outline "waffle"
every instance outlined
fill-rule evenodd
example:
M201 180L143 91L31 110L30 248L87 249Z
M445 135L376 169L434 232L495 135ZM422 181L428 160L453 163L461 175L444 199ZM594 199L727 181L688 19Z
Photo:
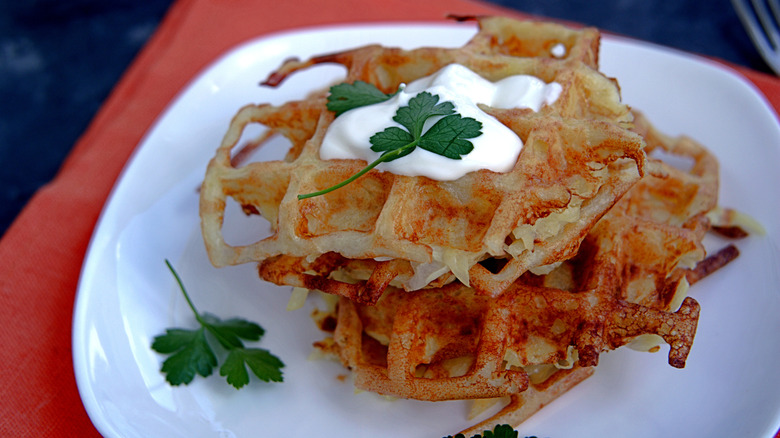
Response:
M738 256L732 244L707 258L701 242L710 227L707 215L717 207L718 162L704 147L687 137L671 138L660 133L638 112L634 130L647 139L648 173L590 230L576 255L542 276L527 272L494 299L458 282L412 292L390 287L373 307L341 297L332 316L336 323L332 338L317 346L336 355L352 372L357 388L396 397L429 400L477 399L507 397L510 401L497 414L463 432L467 435L491 428L495 424L517 424L592 374L601 353L626 345L645 351L659 351L663 343L669 346L668 361L672 367L683 368L695 337L700 305L686 294L690 286ZM689 160L688 168L681 169L651 156L660 150L677 160Z
M469 18L479 24L479 31L465 46L453 49L434 48L404 49L368 46L300 61L291 59L268 77L266 85L276 85L297 71L322 63L337 63L347 67L346 82L360 80L374 84L385 93L395 91L400 85L431 74L449 64L458 63L493 81L515 74L528 74L563 85L559 99L537 111L481 107L519 135L525 144L511 172L476 171L451 182L372 171L343 188L315 198L297 200L297 195L316 191L337 183L360 171L367 164L360 160L320 160L318 147L335 114L326 110L326 92L317 93L304 100L281 105L247 105L236 114L214 158L210 161L201 191L200 214L208 255L215 266L257 262L261 278L275 283L321 290L361 303L375 304L387 287L392 285L410 291L457 281L486 296L497 297L526 271L543 269L573 256L590 229L646 171L643 137L630 130L633 115L622 102L616 82L597 71L599 33L593 29L573 30L558 25L491 17ZM232 157L247 127L257 123L289 140L291 147L284 160L235 165ZM228 197L237 202L246 213L262 215L271 225L271 234L246 245L229 245L221 232ZM505 259L500 270L490 270L481 263L487 259ZM564 53L556 58L554 47L564 48ZM352 282L340 280L346 274Z
M422 400L509 400L499 412L463 433L476 433L500 422L516 425L593 373L602 353L624 346L654 352L668 346L669 365L684 368L695 335L700 305L686 294L690 286L738 256L734 245L707 257L702 241L715 222L717 230L735 233L747 221L717 206L718 162L704 147L688 137L669 138L621 102L618 84L598 71L599 33L593 29L574 30L555 24L520 21L497 17L460 17L479 25L478 33L463 47L405 49L370 46L285 63L263 83L274 87L297 72L327 62L346 67L346 82L366 81L386 93L457 62L493 82L513 74L528 74L563 86L559 99L538 109L480 107L520 136L524 145L513 168L505 174L479 170L449 182L372 170L345 187L320 196L299 200L297 196L333 186L365 168L365 160L320 160L318 148L335 115L327 109L327 91L281 105L248 105L238 111L207 170L201 190L200 212L206 249L215 267L256 262L260 278L274 283L321 291L338 301L332 308L316 312L316 320L332 335L315 345L351 369L356 387L389 396ZM270 234L245 245L226 244L222 227L229 198L249 214L263 216L270 225ZM277 134L291 143L284 160L245 163L239 158ZM248 127L258 124L266 129L258 140L241 145Z

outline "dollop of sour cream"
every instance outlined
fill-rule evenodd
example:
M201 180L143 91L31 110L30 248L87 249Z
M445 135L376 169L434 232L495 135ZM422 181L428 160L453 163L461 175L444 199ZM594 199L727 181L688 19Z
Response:
M392 119L399 107L406 105L411 98L424 91L439 96L439 102L448 101L454 103L455 111L464 117L472 117L482 123L482 134L470 140L475 148L459 160L454 160L417 147L411 154L395 160L381 163L375 169L400 175L423 176L442 181L457 179L470 172L483 169L499 172L506 172L512 169L523 146L522 141L515 133L493 117L481 110L476 104L483 104L498 108L529 108L537 112L545 104L550 105L556 101L562 90L561 85L555 82L548 84L536 77L527 75L510 76L494 83L483 78L464 66L457 64L450 64L432 75L411 82L390 99L381 103L360 107L344 112L329 126L320 148L320 158L324 160L335 159L360 159L371 163L382 155L370 149L369 137L391 126L402 127ZM424 132L441 117L432 117L426 121Z

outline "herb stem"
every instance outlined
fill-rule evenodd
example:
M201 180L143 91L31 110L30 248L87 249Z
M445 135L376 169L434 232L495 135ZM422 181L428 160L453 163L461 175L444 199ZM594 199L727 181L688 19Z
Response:
M198 322L202 324L207 324L202 319L199 313L187 293L182 280L169 261L170 260L165 259L165 263L175 278L189 306L195 315Z
M349 178L337 184L322 190L297 196L298 200L319 196L330 192L340 188L354 181L368 172L383 162L390 161L404 155L407 150L412 149L419 143L419 139L417 139L412 142L400 148L386 152L363 169Z

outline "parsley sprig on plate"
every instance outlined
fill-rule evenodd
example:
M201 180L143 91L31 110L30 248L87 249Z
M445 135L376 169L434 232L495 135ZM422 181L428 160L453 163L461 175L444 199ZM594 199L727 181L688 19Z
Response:
M418 147L448 158L457 160L472 151L474 146L469 140L482 134L480 122L470 117L464 117L456 113L452 102L439 102L439 96L426 92L421 92L409 100L408 104L399 108L392 119L403 127L392 126L370 137L371 150L382 153L379 157L353 176L333 186L308 194L298 195L298 200L325 194L349 184L383 162L389 162L410 154ZM385 94L372 85L361 81L357 81L352 84L340 84L331 88L331 93L328 99L328 109L335 112L337 116L350 109L382 102L391 98L395 94ZM423 133L425 122L432 117L442 117Z
M518 438L518 432L513 428L510 425L505 424L501 425L496 425L493 431L486 430L481 434L477 434L469 438ZM449 436L445 438L467 438L462 434L458 434L454 436ZM537 438L535 437L525 437L528 438Z
M165 333L154 338L151 348L159 353L170 355L162 364L161 370L166 376L166 380L172 385L189 384L197 374L207 378L218 364L217 357L211 346L214 341L228 354L219 370L220 375L226 377L227 382L238 389L249 383L248 367L256 377L267 382L282 382L283 378L281 369L284 365L281 360L265 349L244 347L243 341L259 341L265 331L258 324L238 318L223 320L208 313L199 313L188 295L181 279L169 261L164 261L174 276L182 292L200 327L196 329L168 328Z

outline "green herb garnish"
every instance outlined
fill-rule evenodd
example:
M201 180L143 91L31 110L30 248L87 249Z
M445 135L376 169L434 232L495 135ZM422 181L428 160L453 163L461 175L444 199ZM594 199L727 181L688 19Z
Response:
M473 144L468 140L481 135L482 123L470 117L463 117L455 112L453 103L447 101L439 103L439 96L426 92L421 92L409 100L408 105L400 107L392 119L405 128L389 127L383 131L375 134L370 138L371 150L382 153L379 157L359 172L340 183L320 191L298 196L298 200L326 194L352 182L381 163L395 160L409 154L418 146L429 151L451 159L459 159L473 150ZM356 102L364 102L372 98L379 99L379 94L364 93L363 90L372 85L363 83L353 97L350 87L339 91L338 109L342 109L342 104L349 102L353 104L349 109L359 106ZM443 116L427 130L423 132L425 122L433 116ZM333 110L329 101L328 108ZM377 93L384 94L377 89Z
M205 377L209 376L217 365L217 358L207 338L213 338L227 352L227 356L219 371L220 375L226 377L227 382L238 389L246 385L250 381L246 366L261 380L279 382L283 381L281 369L284 365L281 360L265 349L244 347L242 340L259 341L265 330L257 324L237 317L223 321L215 316L207 313L200 314L195 307L185 289L181 279L168 260L164 261L174 276L189 306L201 328L191 330L178 328L167 329L165 334L154 338L151 348L159 353L171 355L162 363L161 371L166 375L166 380L172 385L189 384L197 374Z
M481 435L479 434L474 435L470 438L518 438L518 432L513 428L510 425L504 424L502 425L496 425L493 431L485 430ZM445 438L467 438L462 434L460 433L454 436L449 436ZM534 437L525 437L528 438L536 438Z
M384 93L372 84L357 80L353 83L342 83L331 87L327 105L328 110L334 112L337 117L343 113L351 109L383 102L394 96L397 92L388 94Z

